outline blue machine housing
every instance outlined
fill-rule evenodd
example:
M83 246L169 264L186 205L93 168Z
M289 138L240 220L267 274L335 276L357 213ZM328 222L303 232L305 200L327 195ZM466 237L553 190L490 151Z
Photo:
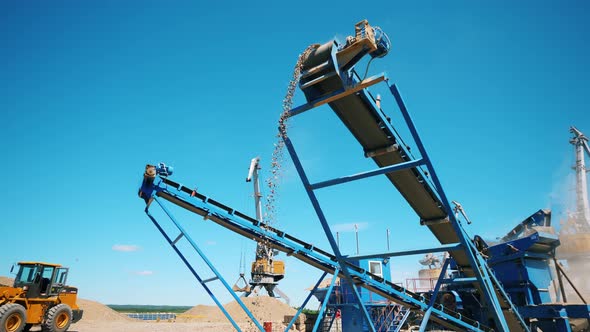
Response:
M586 304L558 303L553 300L550 291L552 283L556 276L555 270L550 263L555 261L555 252L560 243L557 235L553 234L551 226L550 211L546 210L540 210L517 226L502 238L503 242L489 246L480 238L476 236L476 243L483 254L487 256L487 263L491 268L520 314L533 329L537 328L544 332L555 331L586 331L588 327L590 307ZM485 313L480 310L480 306L471 295L473 291L469 286L463 287L458 284L449 284L444 290L456 292L463 302L462 312L479 321L485 321ZM451 263L451 269L456 271L451 275L451 279L458 279L462 277L458 270L456 264Z
M549 287L553 278L553 274L549 264L559 243L558 235L536 232L526 237L492 246L487 249L490 256L488 263L494 271L513 301L517 306L534 305L552 302L549 291Z
M376 258L374 259L364 259L360 260L356 259L351 259L350 262L355 265L373 274L383 278L387 281L391 282L391 278L390 261L387 259L382 259ZM366 289L357 286L361 295L361 299L366 303L388 303L387 299ZM350 291L345 292L350 289L350 285L343 283L342 288L344 296L345 294L344 302L349 303L354 303L355 301Z
M533 233L514 240L488 247L486 252L490 255L488 262L516 306L522 317L528 320L535 326L543 331L582 331L587 330L590 317L590 308L587 304L557 303L552 300L550 292L550 287L555 275L550 264L554 259L556 249L560 243L557 235L541 231L534 231L534 226L528 225ZM527 220L539 219L543 221L542 225L546 227L551 223L547 218L534 218L538 213Z
M335 285L328 302L327 306L329 317L339 311L340 313L342 332L349 332L370 331L369 326L365 322L362 314L359 309L355 296L351 287L355 287L363 303L369 312L373 320L373 324L380 331L388 331L395 332L400 330L410 313L407 309L390 301L386 298L380 295L358 285L352 286L343 279L340 279L340 282ZM350 259L349 262L365 270L378 277L382 278L386 281L391 282L391 277L390 260L386 258L374 258L372 259ZM328 287L317 289L314 294L318 301L323 302L328 291Z

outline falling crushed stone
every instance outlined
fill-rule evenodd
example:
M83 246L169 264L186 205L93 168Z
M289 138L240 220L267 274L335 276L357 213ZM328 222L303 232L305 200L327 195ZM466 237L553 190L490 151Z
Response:
M304 63L312 52L319 47L319 44L313 44L308 47L299 55L298 60L294 68L292 77L289 83L285 97L283 100L283 110L280 116L278 123L277 143L275 143L271 161L270 172L270 176L265 180L268 188L268 194L266 195L265 210L265 223L272 226L276 221L276 203L279 185L283 175L283 170L282 165L284 161L284 144L283 137L287 137L287 128L288 113L291 109L293 105L293 99L301 73L302 68Z

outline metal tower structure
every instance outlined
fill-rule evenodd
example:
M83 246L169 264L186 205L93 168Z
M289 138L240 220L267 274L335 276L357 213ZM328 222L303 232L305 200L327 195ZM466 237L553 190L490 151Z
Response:
M567 273L574 277L579 283L578 287L580 291L568 289L567 299L590 298L590 284L583 282L590 268L590 215L588 198L587 175L587 171L585 163L585 154L590 155L590 150L588 144L588 138L578 129L572 126L569 132L574 135L568 142L574 146L575 159L575 163L573 167L576 173L576 207L574 212L568 215L566 220L562 221L562 226L559 235L561 244L557 251L558 258L567 260ZM580 292L583 296L578 296Z
M586 169L585 162L585 153L590 156L590 149L588 145L588 138L580 131L576 128L572 126L569 131L575 136L570 139L570 143L574 146L575 152L575 164L573 167L576 172L576 204L575 221L576 231L590 232L590 211L588 199L588 195L587 178L586 174L589 170Z

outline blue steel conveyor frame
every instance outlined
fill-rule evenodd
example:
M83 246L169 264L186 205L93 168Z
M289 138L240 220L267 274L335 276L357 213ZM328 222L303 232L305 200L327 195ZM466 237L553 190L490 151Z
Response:
M256 241L265 241L271 247L285 253L325 272L322 278L328 273L337 275L342 278L346 278L340 266L344 266L354 284L365 288L395 302L417 311L430 311L432 320L441 325L457 331L473 331L492 332L492 329L437 304L433 304L429 299L409 291L346 261L339 262L337 257L312 245L248 216L194 190L175 182L160 174L151 176L146 174L138 195L146 201L145 212L170 245L219 307L224 308L207 286L207 282L218 278L223 282L226 289L230 292L261 331L264 331L260 325L218 272L186 231L163 202L164 200L196 214L236 233ZM199 254L215 274L214 278L203 280L176 244L182 238L186 239ZM174 240L165 232L164 228L151 212L154 201L163 209L180 233ZM240 331L239 327L230 315L223 311L236 330Z
M442 245L454 246L449 252L459 268L472 282L483 298L482 303L486 308L498 331L529 331L528 327L479 252L453 213L448 199L400 93L396 85L390 82L385 73L362 80L353 67L364 55L372 55L358 34L355 39L348 38L346 44L342 45L335 39L318 47L304 63L299 86L308 102L289 111L290 118L327 103L361 145L365 156L373 159L379 168L365 172L314 183L310 182L292 143L284 131L282 137L341 269L346 279L351 279L347 274L346 259L341 255L315 193L319 189L365 178L384 174L408 202L420 218L420 222L428 227ZM390 119L367 88L381 82L386 82L391 93L420 153L421 158L414 158L393 126ZM383 39L374 39L380 57L388 53L378 47L389 48L388 41L382 44ZM370 322L365 310L365 320ZM421 169L425 167L428 173Z
M455 216L435 170L397 87L383 74L362 80L353 67L364 56L383 57L389 49L389 39L378 29L370 27L365 20L356 25L356 36L347 38L346 44L342 45L336 40L318 46L303 63L299 85L308 102L289 111L288 116L292 117L327 103L361 145L365 156L374 159L379 168L365 172L315 183L311 183L290 139L285 132L281 133L283 139L331 247L333 255L262 223L214 200L170 180L166 171L146 171L140 194L147 202L146 212L187 266L221 308L218 301L206 286L208 279L203 281L175 245L182 237L187 239L219 279L262 331L260 326L193 241L162 203L162 199L189 210L239 234L257 241L265 241L272 247L284 252L325 272L337 275L348 282L365 288L412 310L424 312L421 331L425 330L429 319L449 329L472 331L491 331L491 328L449 310L434 301L441 284L452 282L441 276L430 299L416 294L359 268L340 252L314 190L384 174L419 216L421 224L426 225L448 252L464 276L460 282L471 284L477 289L494 330L505 332L530 330L485 261ZM420 158L414 158L382 109L367 88L381 82L386 82L420 154ZM181 233L173 242L149 211L152 201L157 202L176 225ZM370 330L376 331L356 288L352 287L360 309ZM413 251L374 254L373 257L398 256ZM225 314L236 329L240 330L231 317ZM437 249L421 249L430 252Z
M146 208L145 211L150 219L172 247L177 254L189 269L194 276L213 300L232 325L237 331L241 331L238 325L214 294L208 286L207 283L217 280L220 280L224 286L260 331L264 331L263 327L255 318L249 309L245 305L231 287L196 243L189 235L167 207L158 199L154 196L153 200L158 204L180 232L180 234L173 240L164 229L154 216L150 213L149 208L150 202ZM214 277L203 279L181 251L176 245L182 238L186 239L215 275Z

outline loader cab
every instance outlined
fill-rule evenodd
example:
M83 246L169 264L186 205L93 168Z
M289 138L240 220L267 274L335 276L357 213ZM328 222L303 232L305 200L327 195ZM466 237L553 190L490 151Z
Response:
M60 291L65 285L67 280L68 268L62 267L61 265L35 262L18 262L19 269L15 278L14 287L24 288L22 289L26 291L26 298L45 298L58 295Z

